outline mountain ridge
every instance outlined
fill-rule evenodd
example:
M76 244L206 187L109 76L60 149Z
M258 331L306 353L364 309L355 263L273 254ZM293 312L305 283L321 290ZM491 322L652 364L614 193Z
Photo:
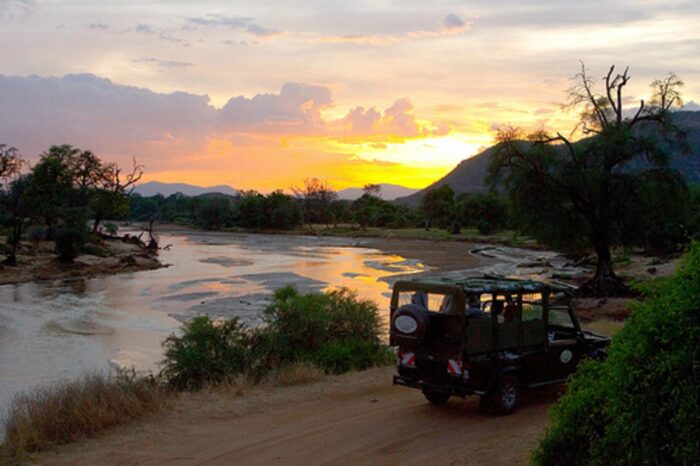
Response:
M189 196L199 196L204 194L215 193L230 195L235 195L239 192L234 188L228 185L218 185L205 187L184 183L169 183L157 181L151 181L137 184L133 192L134 194L138 194L144 197L148 197L160 194L167 197L173 194L180 193Z
M429 190L446 184L450 186L456 194L487 192L489 188L486 179L492 157L495 153L497 146L494 145L477 154L462 161L445 176L423 189L413 194L394 200L399 204L410 206L415 206L419 205L424 194ZM673 117L677 125L686 132L690 153L686 154L678 152L671 155L668 165L683 175L688 183L700 183L700 111L681 111L674 113ZM633 169L644 167L644 161L635 161L629 166Z

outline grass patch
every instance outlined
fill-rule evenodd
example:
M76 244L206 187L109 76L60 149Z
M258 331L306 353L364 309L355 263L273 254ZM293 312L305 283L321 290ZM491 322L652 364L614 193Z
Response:
M326 375L324 371L320 369L316 366L310 363L299 362L276 370L270 375L270 380L273 385L280 386L291 386L307 384L317 382L324 379Z
M55 446L92 436L105 429L154 412L161 408L167 399L167 394L154 378L137 378L133 372L123 371L111 376L89 375L75 381L69 382L19 395L12 404L5 425L5 439L0 448L0 459L19 458L29 453L43 451Z
M617 320L607 318L603 318L595 320L581 324L585 330L589 330L595 333L612 336L616 335L625 325L625 321L621 320Z

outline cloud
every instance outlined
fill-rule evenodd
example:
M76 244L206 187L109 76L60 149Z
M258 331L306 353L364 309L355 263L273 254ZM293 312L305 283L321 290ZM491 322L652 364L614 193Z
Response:
M223 131L234 129L244 129L267 133L306 134L320 131L326 126L321 117L321 111L329 107L333 101L332 94L329 88L321 86L296 83L287 83L282 86L280 94L259 94L251 98L240 96L230 99L219 113L219 129Z
M150 65L158 69L163 70L168 70L189 68L193 66L193 64L188 62L169 60L163 60L152 57L147 58L143 58L137 59L132 60L133 63Z
M106 30L110 29L110 25L106 23L102 22L97 22L93 23L88 23L86 26L87 28L95 30Z
M395 101L392 105L381 112L374 108L355 107L348 112L344 118L333 123L333 130L340 138L353 141L357 136L364 138L368 137L375 141L379 139L394 140L404 138L412 138L432 135L436 136L448 134L452 128L444 122L424 126L418 123L413 113L414 107L410 100L406 98L402 98Z
M189 46L191 45L189 41L180 37L174 36L164 29L159 29L150 24L142 23L138 23L133 29L134 32L145 35L150 36L154 36L164 41L169 42L176 43L185 46ZM129 32L132 30L130 29L123 32Z
M240 30L262 38L266 38L283 35L284 31L272 28L264 27L256 23L253 18L241 16L229 16L218 14L209 14L204 17L194 17L188 18L184 28L187 29L193 27L205 27L226 28Z
M36 3L32 0L0 0L0 18L4 17L16 20L22 20L27 18L36 7Z
M429 29L422 29L407 31L401 34L381 34L359 33L340 35L318 35L312 34L308 35L310 42L339 43L346 43L358 45L389 46L409 41L443 37L461 34L469 30L471 26L471 23L454 14L448 14L443 19L436 27Z
M442 21L443 26L447 30L456 30L460 31L468 28L468 24L460 17L454 14L448 14Z
M90 73L60 77L20 76L0 76L0 142L15 146L32 162L51 145L67 143L93 151L107 160L128 166L134 157L145 166L150 177L173 181L214 180L263 189L287 186L290 179L301 180L310 173L344 180L350 171L359 170L363 178L375 180L388 175L417 177L412 183L425 183L438 174L394 164L391 173L379 171L379 161L358 160L356 143L372 144L375 149L397 144L411 138L438 134L448 129L439 123L419 124L413 114L414 109L410 99L399 99L383 111L356 107L339 119L324 118L324 112L334 105L333 93L327 86L300 83L284 83L278 92L233 97L220 109L212 106L208 96L182 92L158 93L147 89L121 85ZM139 63L179 67L188 65L150 57L141 59ZM267 167L271 169L263 175L259 172Z
M213 126L217 111L210 106L208 97L184 93L159 94L146 89L117 85L108 80L87 73L59 78L0 76L0 141L7 141L20 149L25 156L33 157L53 144L70 143L111 155L127 164L132 154L145 158L155 146L166 147L175 155L195 150L203 144L209 128Z

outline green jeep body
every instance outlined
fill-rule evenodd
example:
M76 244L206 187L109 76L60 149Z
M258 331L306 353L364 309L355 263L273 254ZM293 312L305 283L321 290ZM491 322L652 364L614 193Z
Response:
M391 344L398 347L397 373L394 377L394 384L420 389L432 403L442 403L452 396L480 395L485 406L497 412L510 413L516 408L519 389L563 382L575 370L579 361L586 357L601 358L605 356L604 348L609 344L610 338L582 330L571 306L571 297L568 288L542 282L488 277L481 277L416 279L396 282L392 292L390 338Z

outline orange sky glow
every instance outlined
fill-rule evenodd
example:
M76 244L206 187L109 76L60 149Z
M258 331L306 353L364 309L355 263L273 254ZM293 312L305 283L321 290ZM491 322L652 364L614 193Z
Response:
M0 0L0 53L4 58L0 74L0 142L16 147L32 162L51 144L67 143L92 150L104 159L128 166L134 157L147 168L144 179L205 185L227 184L239 189L286 190L310 177L326 178L336 189L386 182L419 189L442 177L461 161L492 144L499 125L570 131L577 117L559 108L583 59L594 77L602 76L610 65L630 66L629 106L648 94L650 80L675 71L685 82L684 95L688 110L699 109L694 100L700 93L699 4L689 1L603 1L559 2L553 0L488 2L419 1L346 2L312 1L299 4L275 0L179 2L175 0L125 1L114 4L86 1Z

